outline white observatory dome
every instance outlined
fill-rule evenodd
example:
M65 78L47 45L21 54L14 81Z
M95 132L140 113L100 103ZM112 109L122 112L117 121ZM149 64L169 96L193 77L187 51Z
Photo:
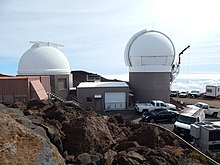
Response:
M18 72L17 70L18 75L55 75L66 74L70 74L70 68L69 63L66 57L61 51L57 49L57 46L62 46L57 44L46 42L31 42L35 44L28 50L24 53L20 59L18 66Z
M132 72L171 72L171 66L175 58L175 49L173 44L171 40L164 34L158 31L150 31L144 30L135 34L128 42L125 49L125 53L124 56L126 65L129 66L129 71Z

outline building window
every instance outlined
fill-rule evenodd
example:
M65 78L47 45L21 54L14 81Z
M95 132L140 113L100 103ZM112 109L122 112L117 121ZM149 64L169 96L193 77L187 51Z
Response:
M208 90L206 91L211 93L212 91L212 89L206 89Z
M65 78L61 78L59 79L58 80L58 90L63 90L67 89L67 79Z
M87 97L86 100L88 102L92 102L92 97Z

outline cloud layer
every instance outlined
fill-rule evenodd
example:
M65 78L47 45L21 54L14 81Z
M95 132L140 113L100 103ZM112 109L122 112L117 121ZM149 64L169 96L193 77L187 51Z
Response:
M16 67L20 57L31 45L29 41L39 41L54 42L66 46L59 49L67 56L72 70L84 70L106 75L127 74L128 70L124 63L124 49L128 41L135 33L144 29L150 29L158 30L169 36L175 45L177 54L188 45L192 47L182 55L181 63L181 71L186 73L189 72L219 72L220 68L220 34L219 30L220 26L220 22L216 19L220 17L220 12L218 12L219 1L215 0L211 3L207 1L188 1L190 0L180 1L170 0L166 1L152 0L145 1L145 0L136 1L130 0L123 0L119 1L115 0L108 1L96 0L85 0L81 1L73 0L66 0L60 1L56 0L50 1L9 0L0 2L0 20L2 23L0 27L1 38L0 39L0 72L11 73L16 74ZM15 67L10 67L6 69L6 65Z

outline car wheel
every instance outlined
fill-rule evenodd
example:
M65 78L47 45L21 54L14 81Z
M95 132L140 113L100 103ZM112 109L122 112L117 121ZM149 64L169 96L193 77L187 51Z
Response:
M156 121L154 119L150 119L150 123L154 123Z
M176 120L175 116L174 118L171 118L171 122L173 122L173 124Z
M213 117L217 117L218 113L213 113Z
M148 109L143 109L143 112L148 112Z

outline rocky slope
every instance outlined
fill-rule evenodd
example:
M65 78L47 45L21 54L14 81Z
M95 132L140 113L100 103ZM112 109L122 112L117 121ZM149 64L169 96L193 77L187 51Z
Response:
M182 165L189 164L213 164L209 160L186 145L173 134L157 126L144 124L134 124L129 121L125 121L121 115L107 116L98 115L92 110L80 110L68 107L59 102L31 100L27 105L21 103L17 103L10 108L0 105L0 161L4 164L82 164L104 164L108 165L115 164L129 164L133 165L144 164L152 164L157 165L168 164L178 164Z
M59 164L65 164L65 161L58 151L56 147L49 141L49 139L44 137L32 130L32 128L38 130L37 126L35 126L27 119L22 114L19 110L6 108L1 107L0 118L0 160L1 164L52 164L50 165ZM43 132L45 130L38 128Z

